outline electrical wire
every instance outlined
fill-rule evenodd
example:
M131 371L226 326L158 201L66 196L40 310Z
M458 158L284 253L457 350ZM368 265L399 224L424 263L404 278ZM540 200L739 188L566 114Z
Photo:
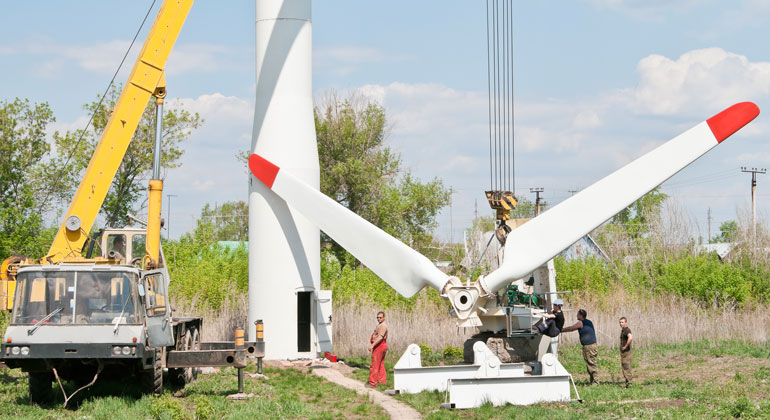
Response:
M49 189L38 208L36 213L39 214L42 212L43 205L47 203L51 193L57 188L62 177L62 174L69 164L80 144L84 138L89 126L90 126L97 111L100 107L113 84L126 59L154 6L157 0L153 0L145 15L130 44L113 76L94 110L91 114L74 147L68 156L63 165L55 177L54 185ZM29 229L20 239L16 245L17 249L30 233Z

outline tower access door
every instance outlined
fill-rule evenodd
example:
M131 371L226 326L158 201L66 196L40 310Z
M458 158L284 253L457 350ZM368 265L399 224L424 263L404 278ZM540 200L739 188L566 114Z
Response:
M301 291L297 293L297 352L311 352L311 336L312 314L312 299L313 291Z

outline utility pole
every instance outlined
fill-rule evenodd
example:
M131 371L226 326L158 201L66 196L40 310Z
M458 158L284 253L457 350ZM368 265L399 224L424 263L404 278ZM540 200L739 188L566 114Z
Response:
M540 193L544 192L544 187L538 187L534 188L530 188L530 193L535 193L536 195L536 212L535 216L538 216L540 213Z
M168 203L167 210L167 217L166 221L167 235L167 240L171 239L170 238L170 219L171 199L172 197L176 197L178 195L168 194L167 195L167 205Z
M759 169L755 168L748 169L745 167L741 167L741 171L745 173L752 173L751 190L752 214L752 232L754 239L756 236L755 209L756 209L755 203L756 179L756 173L766 174L766 168Z
M453 203L453 196L454 190L453 192L453 187L450 186L450 238L450 244L454 243L453 242L453 209L452 211Z
M574 196L574 194L580 190L576 189L574 190L568 190L568 192L572 195L570 196Z
M708 234L707 243L711 243L711 220L712 222L711 214L711 210L709 206L707 214L708 226Z

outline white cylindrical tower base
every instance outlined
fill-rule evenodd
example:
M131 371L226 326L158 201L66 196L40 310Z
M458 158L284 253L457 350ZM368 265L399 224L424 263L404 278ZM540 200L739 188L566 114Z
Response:
M282 359L317 356L319 349L316 327L316 304L320 281L320 240L318 228L296 212L253 176L249 174L249 305L248 322L249 340L255 340L254 321L263 319L267 359ZM252 151L267 158L312 186L319 188L319 166L313 115L312 90L311 0L258 0L256 4L256 97L252 144Z

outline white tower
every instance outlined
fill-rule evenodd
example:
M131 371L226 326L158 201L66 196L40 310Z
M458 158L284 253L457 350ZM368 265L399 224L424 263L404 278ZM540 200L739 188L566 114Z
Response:
M330 320L330 314L322 315L322 302L330 307L330 296L320 293L320 242L319 229L295 211L263 184L249 174L249 305L248 322L249 340L255 340L254 321L263 319L266 344L266 359L314 357L321 351L330 351ZM319 188L319 164L314 126L311 79L312 75L311 0L256 0L256 97L252 144L252 151L269 159L315 188Z

